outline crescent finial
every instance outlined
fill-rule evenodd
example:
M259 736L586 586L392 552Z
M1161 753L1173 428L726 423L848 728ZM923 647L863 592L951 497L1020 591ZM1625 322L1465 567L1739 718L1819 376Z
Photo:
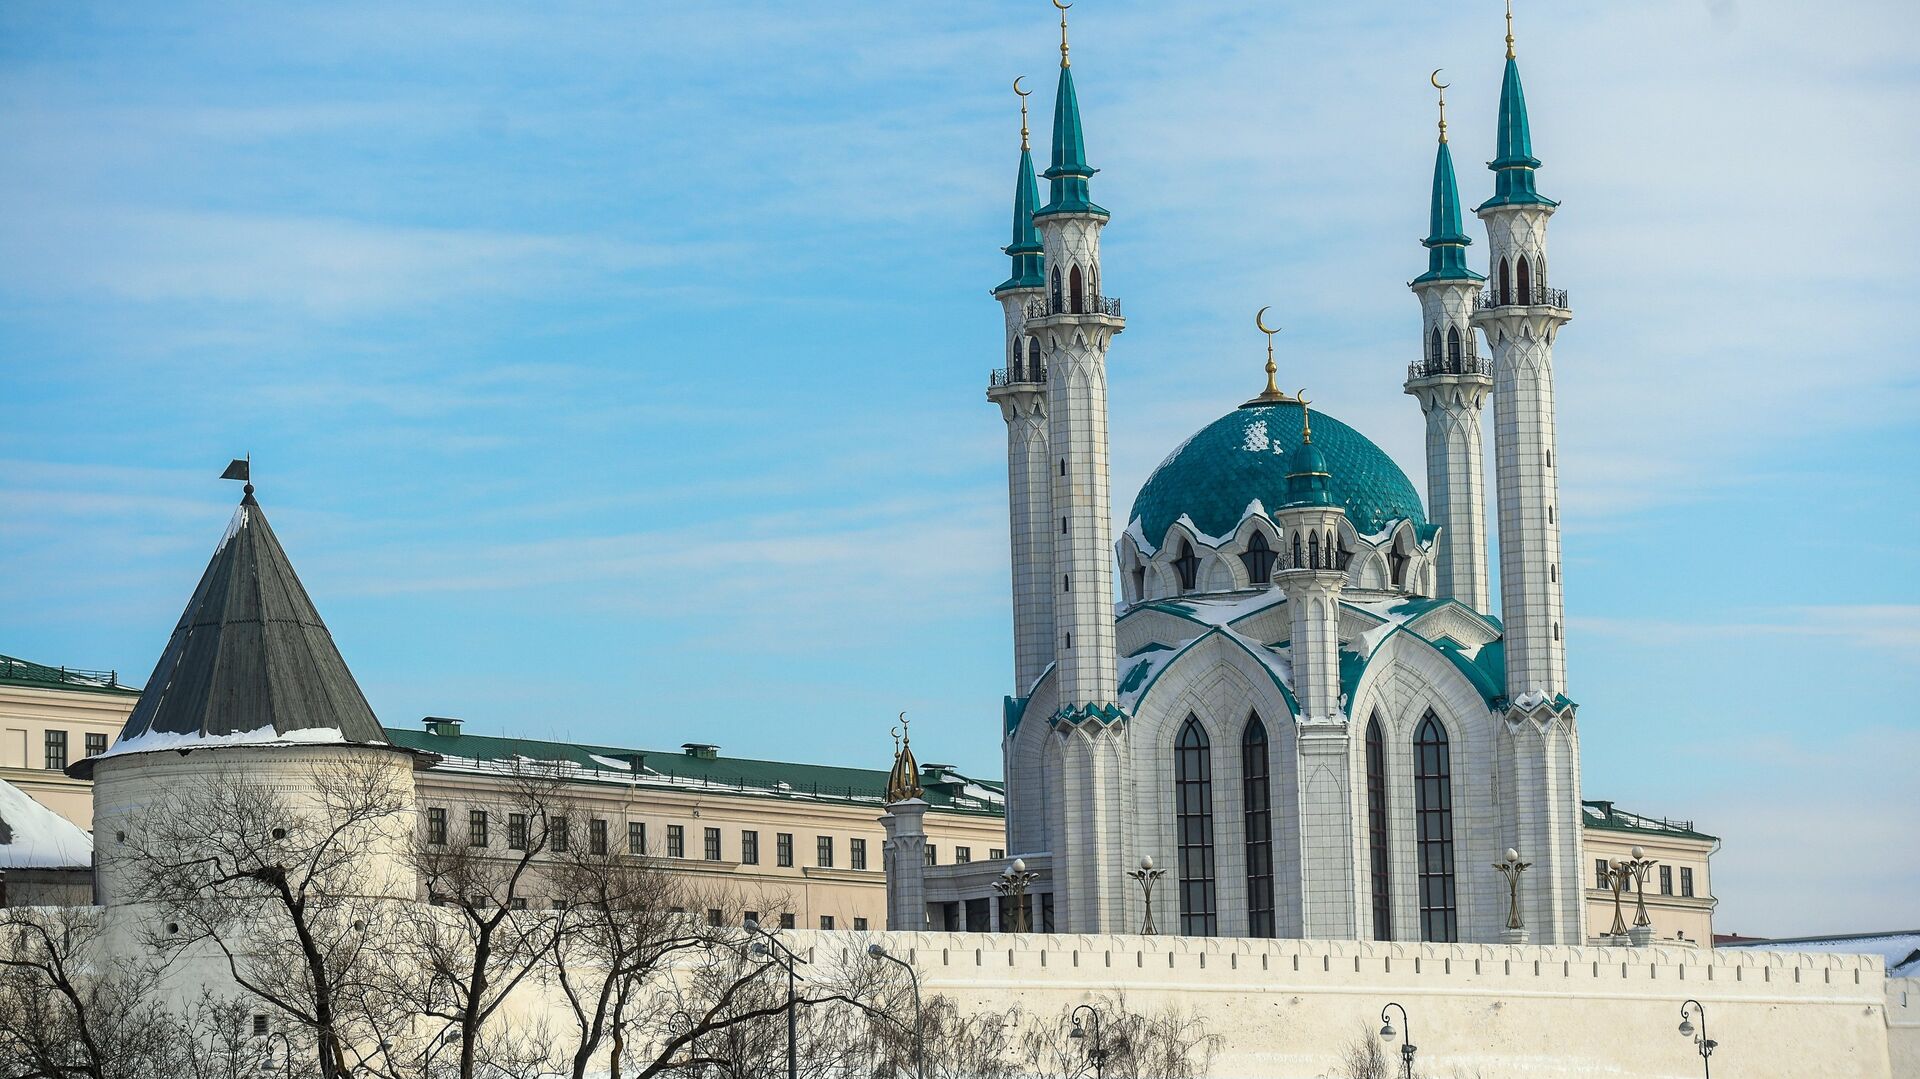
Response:
M1444 90L1451 84L1440 84L1436 78L1442 69L1436 68L1430 76L1430 82L1439 92L1439 117L1438 121L1439 141L1443 143L1447 141L1446 131Z
M1063 3L1059 0L1051 0L1052 4L1061 12L1061 64L1062 68L1070 67L1067 17L1066 12L1073 5L1069 3Z
M1060 0L1052 0L1053 6L1062 11L1065 11L1071 7L1072 3L1060 3Z
M1014 78L1013 83L1013 90L1020 97L1021 119L1021 148L1023 152L1030 149L1030 133L1028 125L1028 109L1027 98L1032 92L1022 90L1020 85L1025 76L1021 75Z
M1031 92L1022 90L1020 85L1026 76L1022 75L1014 78L1012 86L1014 92L1023 98L1030 96Z
M1430 76L1430 83L1438 90L1443 90L1450 86L1450 83L1446 84L1442 84L1437 81L1437 76L1444 68L1435 68Z
M1309 400L1305 395L1305 390L1302 388L1296 391L1296 397L1302 411L1303 443L1310 444L1312 440L1310 414L1308 410Z
M1266 311L1270 310L1271 304L1261 308L1256 315L1256 327L1262 332L1270 336L1279 332L1281 328L1269 328L1264 325L1263 318Z

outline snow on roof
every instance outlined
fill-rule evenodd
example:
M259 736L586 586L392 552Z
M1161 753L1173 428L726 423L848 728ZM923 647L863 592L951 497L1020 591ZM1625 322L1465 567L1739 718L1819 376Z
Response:
M337 728L297 728L279 734L272 723L252 730L215 734L192 732L148 731L116 743L108 750L91 758L95 761L109 757L177 749L199 749L220 746L347 744L349 739Z
M1878 955L1883 957L1889 977L1920 977L1920 929L1903 931L1837 936L1769 939L1718 943L1715 947L1771 951Z
M0 868L62 868L91 866L93 849L89 834L37 802L12 784L0 780L0 821L4 821L4 843L0 843Z

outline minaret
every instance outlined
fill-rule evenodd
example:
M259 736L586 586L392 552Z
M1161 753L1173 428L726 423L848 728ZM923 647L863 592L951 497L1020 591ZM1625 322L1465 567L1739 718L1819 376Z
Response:
M1298 710L1299 813L1302 878L1303 937L1353 940L1358 934L1355 864L1358 856L1351 812L1350 730L1341 695L1339 668L1339 601L1346 574L1338 562L1337 537L1345 509L1331 497L1329 465L1311 438L1309 403L1302 392L1297 398L1302 410L1303 440L1289 460L1286 503L1274 513L1281 534L1281 554L1275 580L1287 597L1293 690Z
M902 712L900 727L895 729L895 751L885 794L886 808L879 819L884 828L883 856L887 893L887 929L894 931L924 931L927 927L925 892L926 860L926 836L924 818L929 807L918 779L919 767L911 750L907 719Z
M1509 3L1506 60L1499 112L1495 195L1476 209L1488 230L1491 286L1479 301L1472 323L1486 334L1493 356L1493 398L1500 575L1510 747L1501 784L1509 843L1536 863L1534 882L1526 897L1526 921L1536 943L1583 942L1582 860L1580 847L1579 756L1573 704L1565 695L1564 633L1555 453L1552 347L1559 328L1571 318L1564 290L1549 288L1545 229L1558 204L1537 193L1526 106L1515 55Z
M1012 242L1004 250L1012 262L1010 277L992 291L1003 307L1005 328L1004 367L993 372L986 396L1000 407L1007 430L1010 536L1015 655L1013 696L1026 696L1054 656L1053 573L1053 515L1046 401L1046 369L1038 340L1024 332L1027 305L1045 296L1042 247L1032 219L1039 200L1029 145L1026 96L1016 79L1013 87L1021 99L1021 152L1014 199Z
M1438 69L1429 79L1440 92L1438 145L1432 187L1429 236L1422 242L1429 252L1429 269L1410 283L1422 307L1422 358L1409 366L1405 392L1416 397L1426 417L1426 451L1429 504L1433 521L1441 527L1437 557L1437 594L1456 599L1477 612L1490 613L1480 410L1493 383L1490 363L1476 355L1476 338L1470 322L1483 277L1467 268L1464 249L1471 243L1465 232L1444 114L1444 85L1437 82Z
M1069 932L1097 932L1120 927L1126 886L1119 820L1125 755L1125 718L1117 706L1105 360L1110 341L1124 326L1118 302L1103 295L1098 240L1110 214L1091 201L1082 124L1070 66L1065 7L1061 6L1061 60L1053 120L1049 202L1033 216L1043 241L1047 293L1030 304L1024 332L1039 340L1046 365L1049 474L1052 495L1054 650L1058 709L1051 722L1064 738L1059 792L1066 835L1057 837L1056 908Z

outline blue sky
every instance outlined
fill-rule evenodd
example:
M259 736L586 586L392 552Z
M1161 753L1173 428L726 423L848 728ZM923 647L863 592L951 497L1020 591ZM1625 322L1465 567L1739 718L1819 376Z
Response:
M230 456L253 453L263 502L377 712L391 725L456 714L477 730L660 747L709 740L742 755L883 766L893 713L910 711L923 757L997 775L999 697L1010 688L1002 424L982 388L1000 353L998 283L1018 142L1012 76L1028 73L1044 132L1057 50L1052 8L1028 1L958 5L108 5L18 2L0 9L0 566L0 652L146 677L238 493L213 479ZM1916 285L1916 9L1889 3L1711 2L1522 3L1517 25L1544 191L1565 204L1553 223L1554 272L1576 311L1557 351L1571 679L1582 710L1586 792L1725 836L1716 867L1722 932L1885 930L1914 921L1920 645ZM1421 474L1419 409L1398 387L1418 344L1418 305L1403 285L1420 270L1433 132L1429 69L1447 68L1450 130L1469 205L1488 189L1502 33L1499 4L1159 4L1090 0L1075 9L1074 54L1098 201L1112 210L1103 276L1130 316L1111 358L1116 514L1171 447L1260 386L1255 308L1274 304L1283 376Z

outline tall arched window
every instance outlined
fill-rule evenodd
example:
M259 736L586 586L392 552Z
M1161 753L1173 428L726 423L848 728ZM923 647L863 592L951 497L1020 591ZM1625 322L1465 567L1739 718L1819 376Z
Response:
M1132 572L1135 600L1140 601L1145 599L1146 571L1145 566L1136 566Z
M1082 313L1084 309L1084 297L1083 280L1080 267L1076 265L1070 268L1069 278L1070 312L1077 314Z
M1517 281L1518 303L1532 303L1534 299L1531 283L1530 265L1527 258L1523 255L1518 259L1517 270Z
M1026 374L1029 381L1039 381L1041 368L1039 342L1034 338L1028 338L1026 349Z
M1179 578L1182 591L1191 591L1196 589L1199 560L1189 542L1182 540L1180 554L1172 563Z
M1292 560L1289 568L1305 568L1306 564L1302 558L1302 545L1300 536L1297 532L1292 536L1291 547Z
M1422 940L1451 943L1458 939L1453 829L1450 782L1450 753L1446 733L1432 711L1427 712L1415 735L1415 765L1418 884Z
M1509 267L1507 260L1503 257L1499 263L1497 276L1498 294L1498 304L1504 306L1510 302Z
M1063 310L1062 301L1062 278L1059 268L1055 267L1052 272L1051 279L1051 309L1054 314Z
M1309 564L1316 569L1321 566L1320 551L1320 538L1318 532L1309 535L1308 548Z
M1247 572L1250 584L1255 587L1265 587L1271 583L1276 557L1263 532L1256 529L1250 536L1245 550L1240 557Z
M1454 326L1448 329L1447 350L1447 355L1449 363L1449 370L1454 373L1460 373L1462 360L1461 339L1458 327Z
M1428 342L1427 357L1430 364L1438 365L1442 359L1441 337L1439 328L1437 326L1432 329Z
M1371 891L1374 940L1392 940L1390 869L1388 846L1384 745L1378 714L1370 719L1365 738L1365 755L1368 837L1368 853L1371 866Z
M1270 938L1276 936L1272 857L1269 740L1263 723L1257 713L1249 716L1242 740L1243 809L1245 830L1249 921L1249 936Z
M1208 739L1195 717L1190 715L1178 734L1175 753L1176 811L1181 935L1208 936L1217 935L1217 921L1211 798L1211 772Z

